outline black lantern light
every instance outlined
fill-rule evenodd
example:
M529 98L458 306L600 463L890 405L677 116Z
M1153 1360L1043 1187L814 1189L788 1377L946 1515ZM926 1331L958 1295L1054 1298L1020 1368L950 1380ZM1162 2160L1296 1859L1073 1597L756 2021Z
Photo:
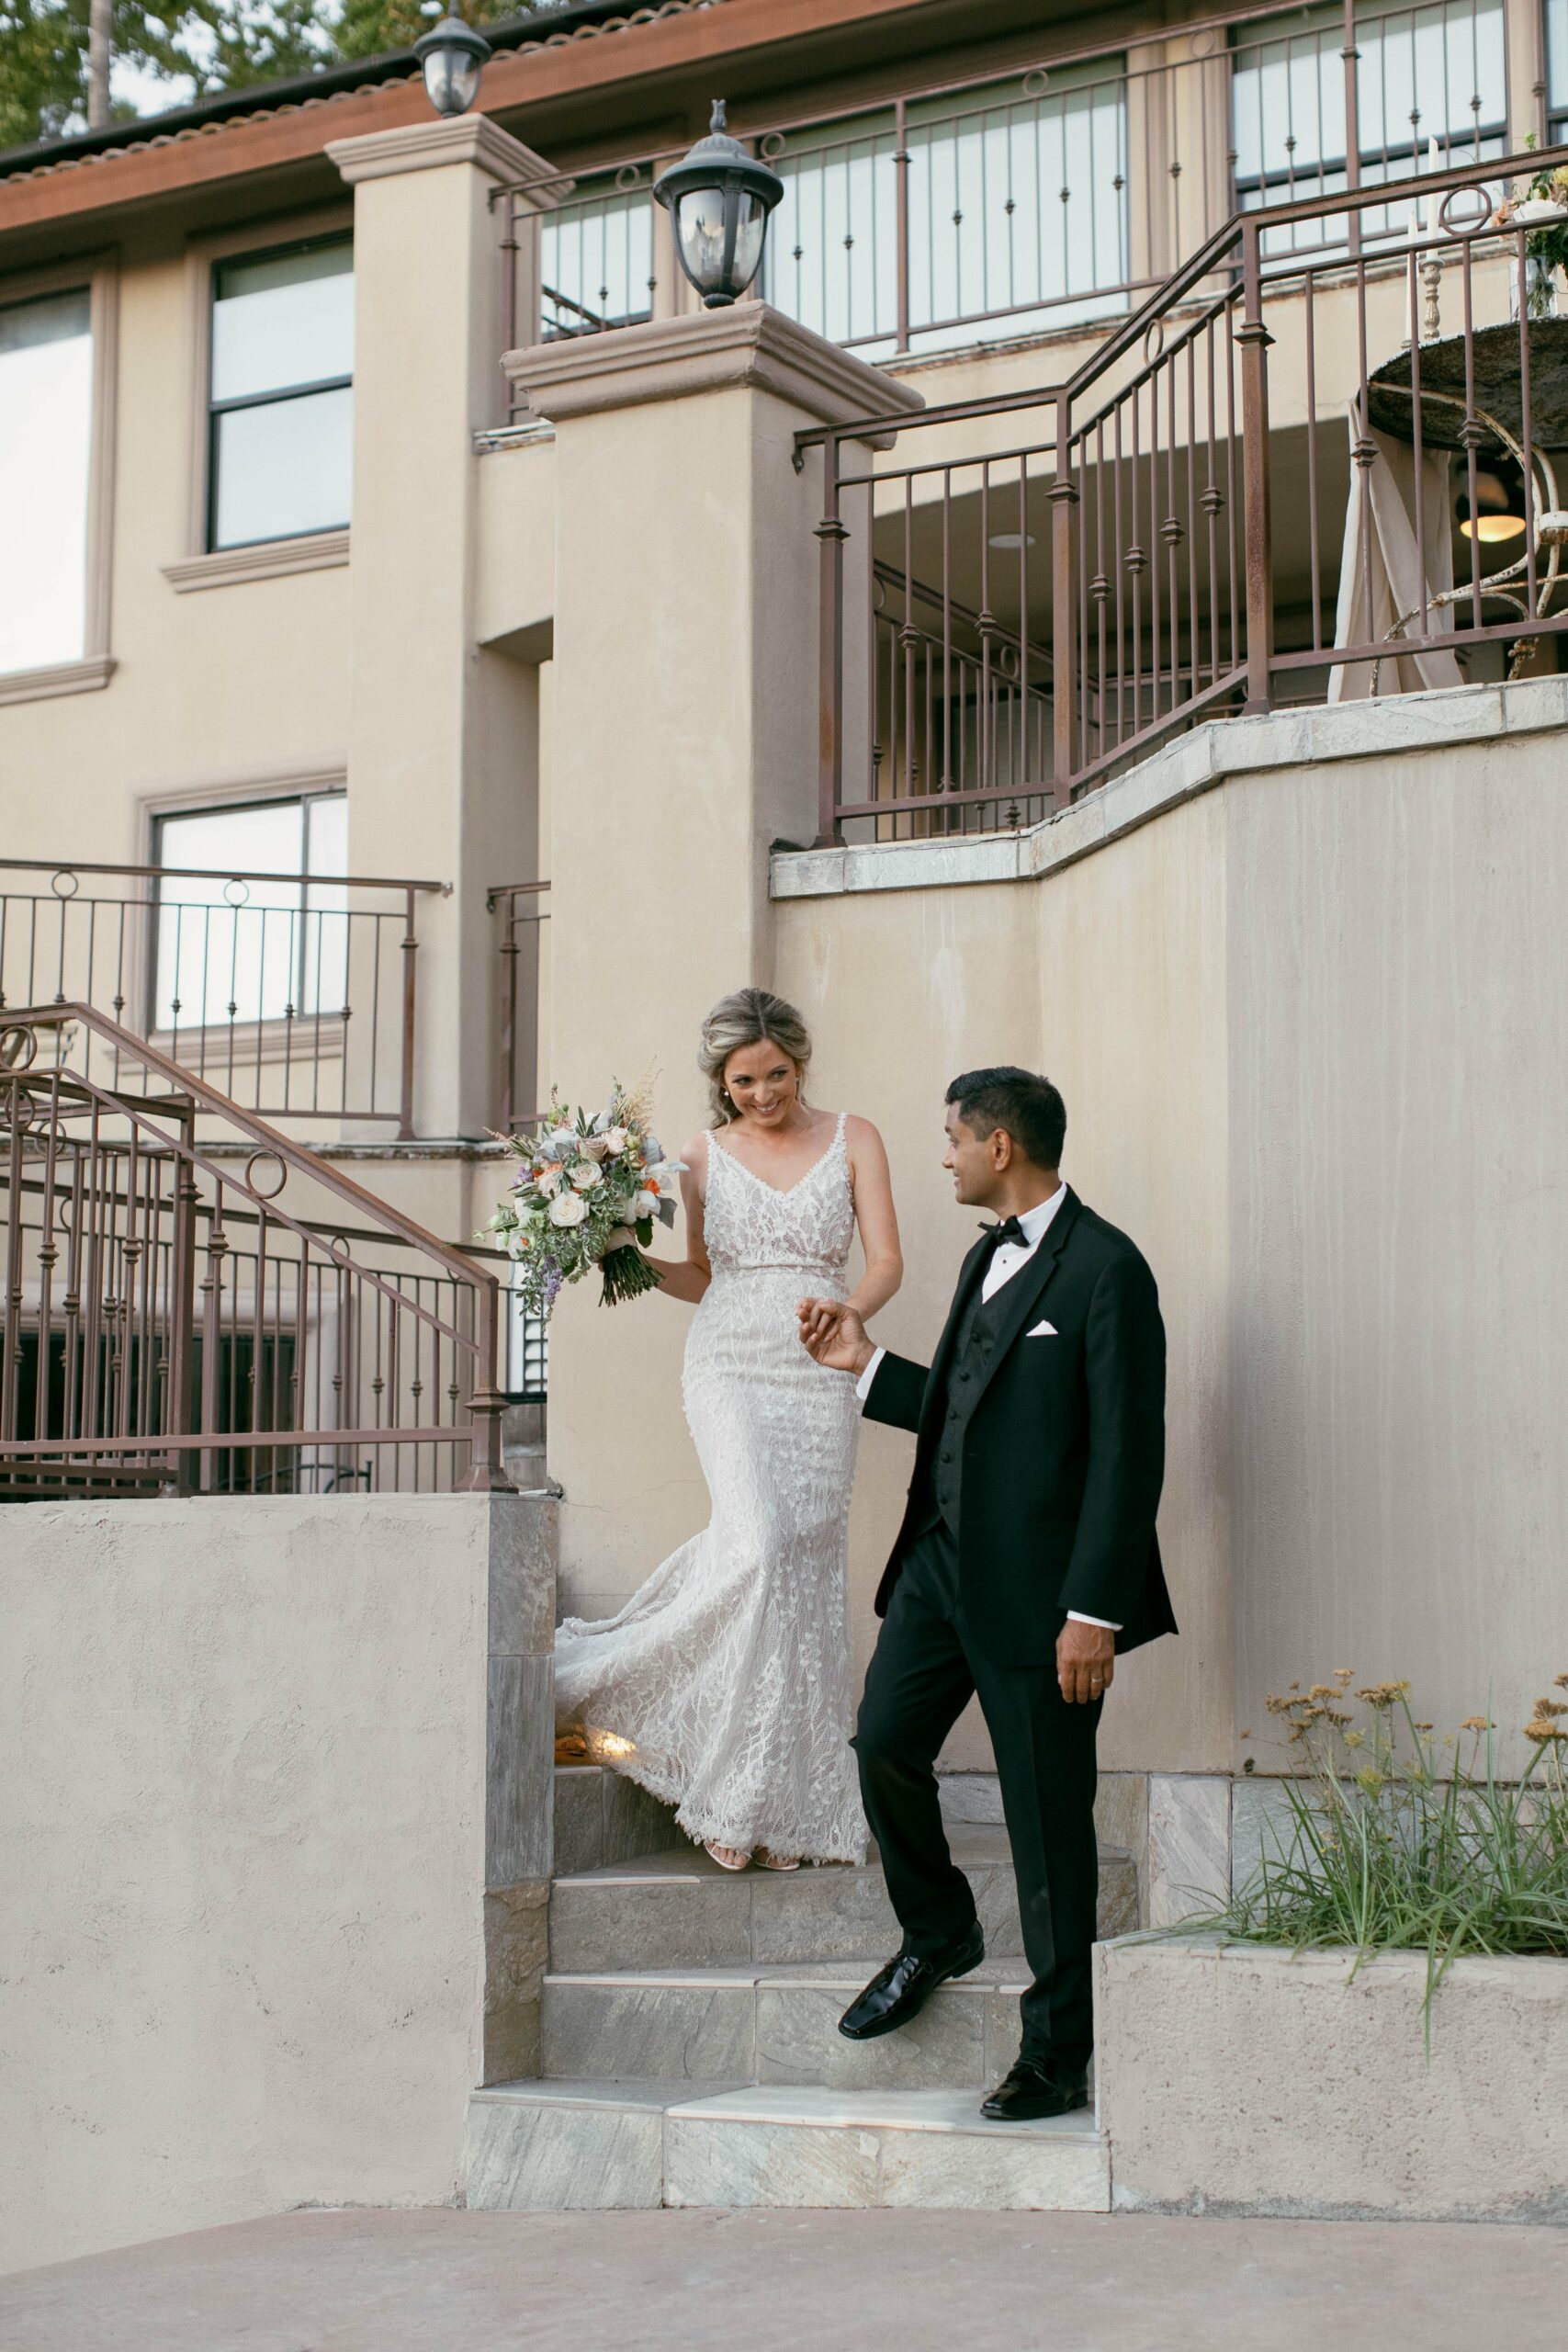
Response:
M457 16L454 5L444 20L421 37L412 47L421 62L427 94L434 109L443 117L457 117L468 109L477 96L483 67L492 52L490 44Z
M709 308L730 305L746 291L761 267L768 218L784 195L783 179L728 133L725 101L714 103L709 133L654 184L653 196L671 212L677 254L683 271Z

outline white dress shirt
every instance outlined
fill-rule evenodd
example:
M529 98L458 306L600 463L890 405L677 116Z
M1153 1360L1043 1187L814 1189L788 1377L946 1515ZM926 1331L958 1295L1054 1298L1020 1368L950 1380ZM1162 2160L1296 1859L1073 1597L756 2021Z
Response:
M1049 1197L1018 1217L1024 1237L1021 1242L1005 1241L994 1249L982 1283L982 1299L988 1302L1034 1254L1067 1193L1065 1182ZM886 1350L878 1346L857 1384L857 1396L864 1403ZM1118 1631L1119 1624L1068 1610L1068 1618Z

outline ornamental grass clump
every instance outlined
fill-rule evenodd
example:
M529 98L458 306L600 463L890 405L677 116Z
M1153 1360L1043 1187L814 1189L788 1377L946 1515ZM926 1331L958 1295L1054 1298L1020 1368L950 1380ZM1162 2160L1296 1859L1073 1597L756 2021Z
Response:
M1439 1743L1432 1724L1415 1717L1407 1681L1380 1682L1351 1693L1352 1669L1340 1668L1330 1684L1299 1685L1266 1702L1302 1755L1302 1769L1281 1782L1289 1812L1254 1876L1222 1911L1189 1925L1220 1928L1233 1939L1308 1949L1349 1946L1356 1955L1351 1973L1379 1951L1422 1950L1428 1959L1425 2008L1429 2035L1432 1998L1452 1962L1463 1955L1568 1954L1568 1702L1550 1693L1537 1700L1522 1733L1531 1749L1520 1779L1502 1780L1495 1770L1494 1723L1474 1715ZM1555 1677L1554 1692L1568 1692L1568 1672Z

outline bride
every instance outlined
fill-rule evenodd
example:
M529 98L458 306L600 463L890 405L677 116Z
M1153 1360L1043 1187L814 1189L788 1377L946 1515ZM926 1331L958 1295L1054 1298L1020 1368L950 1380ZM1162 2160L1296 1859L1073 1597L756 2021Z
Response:
M798 1012L769 991L749 988L721 1001L704 1023L700 1063L712 1089L712 1129L683 1147L687 1252L683 1262L657 1261L666 1295L696 1306L684 1354L683 1403L713 1503L711 1523L662 1564L616 1617L594 1624L568 1619L556 1637L557 1715L582 1726L589 1752L677 1806L677 1822L725 1868L795 1869L800 1860L861 1861L867 1836L851 1751L852 1700L846 1587L847 1518L861 1413L850 1374L824 1375L801 1347L795 1311L803 1290L843 1299L869 1317L897 1291L902 1267L886 1148L869 1121L809 1106L802 1091L812 1045ZM852 1293L844 1271L857 1225L866 1266Z

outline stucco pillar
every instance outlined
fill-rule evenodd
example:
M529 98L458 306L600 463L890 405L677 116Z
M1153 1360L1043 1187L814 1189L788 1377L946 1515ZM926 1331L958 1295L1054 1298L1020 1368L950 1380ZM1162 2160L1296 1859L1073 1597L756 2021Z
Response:
M497 990L495 945L486 888L529 876L536 826L537 671L476 648L473 623L476 430L503 422L502 210L490 200L499 184L547 180L550 167L484 116L466 115L331 143L327 153L355 191L355 342L348 786L351 871L430 877L453 884L451 896L418 902L416 1133L479 1136L495 1120L492 1039ZM382 1003L377 1046L381 1096L398 1099L385 1064L397 1056L400 1002ZM363 1023L355 1046L369 1051Z
M804 426L919 408L921 398L756 300L507 356L507 374L556 430L557 530L550 873L551 1026L541 1077L573 1102L603 1102L612 1080L656 1076L660 1136L671 1149L705 1121L694 1058L702 1016L726 992L773 978L768 851L777 838L807 844L816 833L820 452L795 471L793 435ZM678 1365L688 1314L657 1297L612 1316L598 1312L589 1284L564 1298L553 1325L548 1443L551 1472L565 1487L561 1573L569 1609L615 1601L706 1516L703 1487L681 1413ZM804 1011L820 1018L830 975Z

